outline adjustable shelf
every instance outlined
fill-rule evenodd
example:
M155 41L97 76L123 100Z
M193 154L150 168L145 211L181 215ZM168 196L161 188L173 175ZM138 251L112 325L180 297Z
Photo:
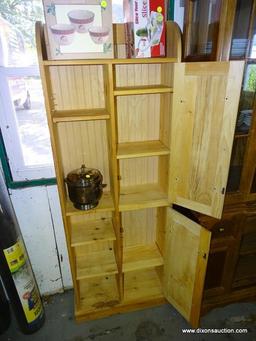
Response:
M169 153L169 149L160 141L142 141L138 142L134 142L120 143L118 144L117 155L117 159L135 158L140 157L151 156L155 156L168 155Z
M106 109L98 108L100 109L86 109L66 110L56 110L52 112L52 119L54 123L63 122L85 121L92 120L106 120L110 118L110 115Z
M90 244L93 243L105 241L112 241L116 239L112 223L112 219L99 219L85 222L73 223L71 227L71 245L72 247Z
M144 86L132 86L122 87L118 87L114 89L114 96L120 96L135 95L152 94L171 93L173 92L173 88L169 86L163 85L148 85Z
M120 189L120 193L119 210L122 211L126 211L140 209L145 208L156 207L169 206L167 195L157 184L147 184L145 185L128 186Z
M80 254L79 250L76 259L76 279L81 280L87 278L98 277L106 275L117 274L118 272L116 261L113 249L111 248L106 250L94 252L89 252L84 254Z
M156 244L151 244L153 245L141 245L124 248L123 255L123 271L124 273L137 270L151 268L163 265L163 259L158 248Z
M103 193L102 197L99 202L98 206L88 211L81 210L77 209L74 207L72 202L68 199L67 198L66 205L66 216L78 215L89 214L93 212L99 212L110 211L114 211L114 206L112 197L110 192L106 192L104 193Z

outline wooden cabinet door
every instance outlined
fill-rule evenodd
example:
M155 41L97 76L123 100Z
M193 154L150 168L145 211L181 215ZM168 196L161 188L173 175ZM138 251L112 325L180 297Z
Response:
M169 198L171 202L179 205L217 218L221 218L228 175L234 133L241 87L244 61L234 62L216 62L176 63L174 70L174 87L171 130Z
M173 209L168 209L167 225L166 232L166 240L164 258L164 278L163 285L165 297L184 317L195 329L198 325L200 316L201 303L210 244L211 233L207 230L191 220L187 218Z

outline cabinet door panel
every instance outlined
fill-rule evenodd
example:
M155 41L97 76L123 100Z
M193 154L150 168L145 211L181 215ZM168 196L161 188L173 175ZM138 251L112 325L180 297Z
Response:
M199 321L202 296L210 244L211 233L207 230L191 220L187 218L173 209L168 209L168 215L166 233L166 240L164 258L164 280L163 284L165 297L191 324L194 328L197 327Z
M175 64L171 135L170 178L169 197L171 202L217 218L221 217L227 181L230 160L237 113L242 79L244 62L220 62L186 63Z

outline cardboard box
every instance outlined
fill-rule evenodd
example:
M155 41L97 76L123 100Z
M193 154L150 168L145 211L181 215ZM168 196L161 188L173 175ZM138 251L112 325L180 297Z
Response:
M124 5L124 10L126 25L125 23L126 35L126 48L127 58L136 58L159 57L165 56L165 0L127 0Z
M43 0L46 25L48 36L48 42L47 49L48 59L82 59L113 58L113 42L112 19L112 2L107 0Z

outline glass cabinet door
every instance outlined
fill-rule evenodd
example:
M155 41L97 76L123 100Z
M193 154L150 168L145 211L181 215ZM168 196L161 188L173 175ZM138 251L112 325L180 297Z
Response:
M217 44L219 28L220 16L220 12L222 0L187 0L185 8L185 28L184 26L185 36L184 57L185 61L206 60L215 60L216 58Z
M239 60L247 58L247 52L249 45L250 41L250 37L253 23L253 16L251 17L253 10L253 6L254 0L237 0L235 16L233 28L233 32L232 37L230 55L230 60L239 59Z
M256 193L256 148L254 147L256 143L256 66L256 0L237 0L235 18L231 44L230 59L244 59L246 62L244 72L243 86L242 86L233 147L228 181L227 192L239 192L247 195L250 193Z
M228 183L227 188L227 192L235 192L240 191L241 178L243 173L243 169L247 166L245 158L247 150L252 139L251 134L254 132L251 128L255 113L254 110L256 83L256 64L250 61L248 61L245 66L244 77L241 93L238 113L235 133L232 153L230 167Z

